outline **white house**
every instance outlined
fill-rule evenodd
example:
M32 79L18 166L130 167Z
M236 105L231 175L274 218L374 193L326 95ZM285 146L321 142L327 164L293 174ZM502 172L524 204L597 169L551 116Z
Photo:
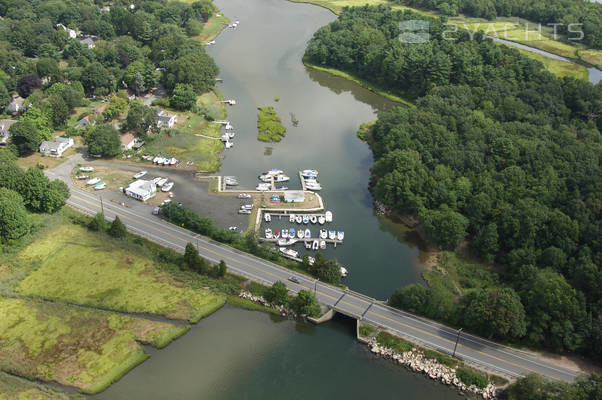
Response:
M17 95L13 96L7 108L8 112L14 115L18 113L26 111L30 104L28 103L24 103L24 99Z
M177 115L168 114L161 110L157 111L159 118L159 119L156 126L161 127L172 128L177 121Z
M85 45L90 49L94 48L95 46L94 40L92 38L88 37L81 40L80 41L81 44Z
M74 39L78 36L79 32L75 30L68 28L62 24L61 25L60 23L55 26L61 28L67 32L70 38Z
M132 149L136 143L136 138L135 134L131 131L120 135L121 146L123 151L126 151Z
M40 153L53 157L61 157L63 152L73 145L74 143L72 138L56 137L54 142L46 141L42 142L39 148Z
M143 180L137 180L130 184L125 190L125 194L138 200L145 201L155 196L156 194L156 186L153 181Z

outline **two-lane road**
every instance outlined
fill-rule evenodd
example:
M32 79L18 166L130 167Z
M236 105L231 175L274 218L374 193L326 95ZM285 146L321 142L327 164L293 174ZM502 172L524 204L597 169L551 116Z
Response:
M303 289L314 291L320 303L329 307L333 307L336 311L381 327L429 347L449 354L453 352L457 336L456 330L437 323L387 306L362 294L321 283L312 278L297 274L299 285L287 279L295 273L280 266L216 242L181 228L152 215L152 207L136 201L127 199L120 194L106 191L102 193L89 193L76 188L64 172L69 167L65 165L46 173L51 177L58 177L68 183L72 194L67 204L76 209L92 215L100 211L103 206L106 218L111 220L118 216L130 231L165 246L182 252L189 242L197 245L200 255L213 262L226 261L229 271L269 285L277 281L283 281L291 291L295 293ZM507 376L516 377L532 373L537 373L551 380L573 381L580 373L559 366L552 362L540 360L525 352L509 348L469 334L463 333L460 337L455 356ZM122 206L120 202L125 202L128 206ZM101 205L100 196L103 200Z

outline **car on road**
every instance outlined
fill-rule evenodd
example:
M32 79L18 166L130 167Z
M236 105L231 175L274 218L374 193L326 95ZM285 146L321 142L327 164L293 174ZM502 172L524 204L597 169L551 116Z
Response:
M288 279L288 280L297 284L300 284L300 280L295 276L290 276Z

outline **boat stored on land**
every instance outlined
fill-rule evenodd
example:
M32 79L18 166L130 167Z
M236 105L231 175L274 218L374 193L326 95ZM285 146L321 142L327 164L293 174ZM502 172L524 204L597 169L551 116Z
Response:
M279 250L284 256L289 257L297 258L299 254L298 252L292 249L288 249L284 247L280 247Z
M163 185L161 190L164 192L168 192L173 188L174 184L174 182L168 182Z
M241 205L241 209L252 210L253 208L253 204L243 204L245 205Z
M242 214L251 214L251 210L243 209L241 209L237 211L239 212L237 213Z
M83 175L75 177L79 180L84 180L89 179L89 175Z
M160 179L156 182L157 187L158 186L161 187L165 184L167 183L168 179L166 178L162 178Z
M105 188L106 188L106 183L104 182L100 182L95 185L94 186L94 190L101 190Z
M252 197L250 194L245 193L241 193L236 196L240 199L248 199Z
M83 172L90 172L94 171L94 168L89 166L87 167L80 167L79 170Z
M101 181L101 179L97 177L98 178L93 178L87 181L86 184L89 185L94 185Z
M134 179L138 179L141 178L147 174L147 171L141 171L137 173L133 176Z

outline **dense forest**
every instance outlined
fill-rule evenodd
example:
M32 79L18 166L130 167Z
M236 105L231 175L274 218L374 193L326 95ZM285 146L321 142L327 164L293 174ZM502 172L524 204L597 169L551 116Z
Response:
M486 18L492 20L497 16L504 17L516 16L543 24L560 24L557 29L559 33L568 34L569 24L582 24L582 26L573 26L570 31L582 31L584 35L582 42L590 46L598 49L602 48L602 4L586 0L539 0L535 1L513 0L390 0L395 3L441 12L446 15L455 16L461 13L471 16ZM570 33L570 37L578 38L580 34Z
M396 292L391 299L393 304L452 324L464 326L485 336L572 351L580 350L602 358L602 275L599 268L602 258L600 215L602 208L602 178L600 169L602 86L569 78L559 79L543 69L541 64L520 54L517 50L496 44L478 35L472 41L466 33L458 32L456 41L440 40L441 19L430 19L431 39L428 43L403 43L399 40L398 21L416 19L417 15L409 11L391 11L387 6L344 9L339 19L318 30L307 47L306 56L311 63L337 68L416 99L414 108L395 108L381 114L372 130L370 140L376 161L372 169L372 188L375 198L391 209L418 216L425 234L443 249L453 250L466 240L475 255L498 266L500 278L486 287L470 291L452 304L437 304L431 290L415 284Z

